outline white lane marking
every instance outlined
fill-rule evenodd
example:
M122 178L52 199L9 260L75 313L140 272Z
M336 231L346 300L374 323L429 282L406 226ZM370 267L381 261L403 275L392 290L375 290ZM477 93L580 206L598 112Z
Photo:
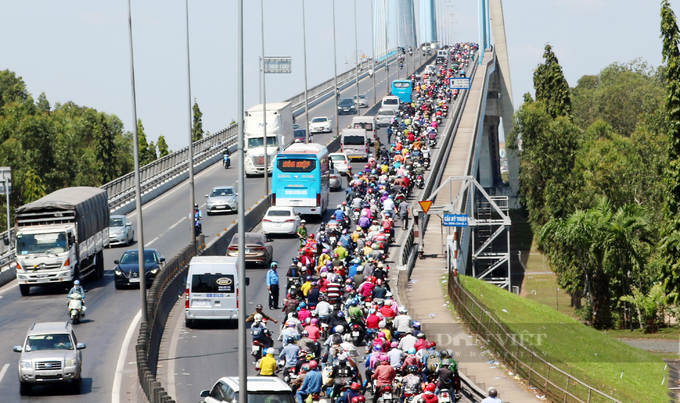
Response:
M176 397L175 374L175 367L177 355L177 349L179 338L181 331L181 327L184 321L183 322L181 312L178 316L176 323L173 330L169 352L168 361L167 379L168 383L166 387L169 395Z
M158 240L159 237L157 235L157 237L146 243L145 247L148 247L149 246L157 240Z
M111 403L120 403L120 390L127 351L137 326L141 318L141 308L135 316L129 326L122 344L117 363L113 382Z
M1 382L9 366L9 363L6 363L2 368L0 371L0 382Z

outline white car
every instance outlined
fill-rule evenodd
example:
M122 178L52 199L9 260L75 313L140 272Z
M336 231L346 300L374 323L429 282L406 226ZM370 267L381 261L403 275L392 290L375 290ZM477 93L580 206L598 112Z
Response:
M310 134L318 133L331 132L331 123L329 117L314 117L309 123Z
M343 153L332 153L328 155L332 162L334 167L341 173L346 173L348 169L350 163L348 157Z
M301 221L301 218L293 207L270 207L262 220L262 233L267 235L272 234L295 234L297 231Z
M118 245L130 245L134 239L134 230L130 221L123 215L110 215L109 236L109 246Z
M397 117L396 111L392 109L380 109L376 117L377 121L377 125L378 127L385 126L389 126L390 123L392 119Z
M368 107L368 104L365 96L363 95L359 95L359 99L358 103L359 107ZM357 97L358 96L354 95L353 99L355 102L356 104L357 100Z

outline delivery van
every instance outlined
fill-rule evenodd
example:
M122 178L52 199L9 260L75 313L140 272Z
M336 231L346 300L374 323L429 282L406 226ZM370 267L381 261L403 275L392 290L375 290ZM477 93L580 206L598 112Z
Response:
M349 128L356 129L363 129L368 133L369 138L375 140L376 136L377 125L376 116L362 115L364 116L357 116L352 118L352 122Z
M197 320L238 320L239 307L238 302L238 279L237 258L226 256L196 256L191 259L186 280L185 305L185 323L188 328L192 327Z
M367 131L362 128L358 129L346 129L341 132L341 147L340 152L345 154L350 160L355 159L368 160L369 150L370 145Z

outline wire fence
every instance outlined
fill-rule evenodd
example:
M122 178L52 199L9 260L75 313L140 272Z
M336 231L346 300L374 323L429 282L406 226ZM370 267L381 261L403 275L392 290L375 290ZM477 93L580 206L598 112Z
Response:
M478 336L509 368L513 368L514 373L527 380L529 384L541 390L549 401L568 403L621 403L620 401L588 385L551 364L532 351L523 344L508 330L507 326L492 316L464 287L453 273L449 271L448 294L458 313L465 322Z

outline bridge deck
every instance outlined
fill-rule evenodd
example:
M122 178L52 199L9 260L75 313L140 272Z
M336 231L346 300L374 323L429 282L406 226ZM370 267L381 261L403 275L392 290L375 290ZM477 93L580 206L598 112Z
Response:
M533 402L539 400L510 379L507 373L488 363L489 357L481 356L481 350L471 344L473 340L443 304L444 296L441 290L441 278L446 272L443 250L447 234L438 217L431 216L424 237L424 253L426 258L422 260L417 259L411 277L412 281L407 287L407 293L412 316L426 325L428 337L433 337L438 344L438 348L450 348L466 356L457 357L460 369L485 390L492 386L498 389L502 402ZM477 69L472 81L470 91L449 157L444 169L443 180L451 176L459 176L468 174L470 157L475 143L475 128L478 117L479 103L483 101L483 93L489 63L493 58L493 52L485 52L481 65ZM462 183L452 182L450 191L444 188L434 200L433 205L442 205L448 203L457 195Z

